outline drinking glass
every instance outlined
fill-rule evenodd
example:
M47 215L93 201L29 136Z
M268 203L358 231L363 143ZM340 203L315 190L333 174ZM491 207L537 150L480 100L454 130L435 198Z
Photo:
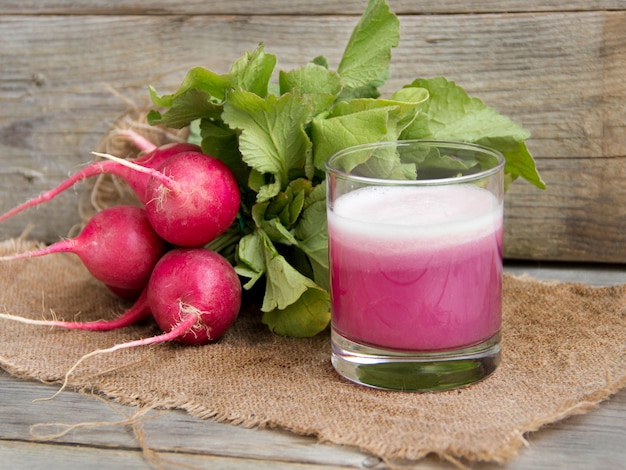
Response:
M467 143L438 141L395 141L356 146L336 153L326 163L327 204L331 298L331 329L332 363L337 372L351 381L381 389L420 391L446 390L465 386L483 379L494 372L500 360L502 275L504 157L495 150Z

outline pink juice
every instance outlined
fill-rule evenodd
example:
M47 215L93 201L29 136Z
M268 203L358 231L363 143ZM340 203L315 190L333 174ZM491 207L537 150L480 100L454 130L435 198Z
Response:
M333 330L351 341L381 348L429 351L463 347L482 342L499 332L501 321L502 262L502 206L491 192L477 186L458 184L432 187L384 186L363 188L338 197L328 215Z

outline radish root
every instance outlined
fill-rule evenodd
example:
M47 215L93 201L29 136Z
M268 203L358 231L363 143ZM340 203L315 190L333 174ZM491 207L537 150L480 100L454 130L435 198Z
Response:
M58 327L66 329L72 329L94 331L108 331L125 327L135 323L152 315L147 302L147 291L145 288L140 296L130 308L116 318L81 322L77 321L68 321L58 320L56 313L51 310L53 320L40 320L22 317L8 313L0 313L0 319L15 321L31 325L41 326Z
M197 337L196 328L200 328L204 325L205 331L206 329L208 339L213 340L210 334L210 329L208 325L205 325L200 321L203 312L199 309L191 305L179 300L179 311L184 319L190 316L195 317L198 321L190 327L188 332L192 334Z

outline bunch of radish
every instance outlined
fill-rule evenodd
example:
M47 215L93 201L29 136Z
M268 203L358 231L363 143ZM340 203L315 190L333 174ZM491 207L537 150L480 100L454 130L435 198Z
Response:
M89 220L79 235L37 250L0 258L4 261L67 252L75 253L93 276L122 298L135 300L133 306L116 319L87 322L74 322L35 320L4 314L0 317L32 324L86 330L102 331L125 327L151 315L163 331L161 335L115 346L110 350L175 340L185 344L205 344L221 337L237 317L241 304L241 283L231 264L219 254L206 248L207 244L225 232L236 219L240 204L240 191L234 175L222 161L202 153L199 146L188 143L177 143L156 147L137 134L125 133L143 153L131 162L101 153L106 160L92 163L54 188L0 216L0 222L29 208L50 200L80 180L100 174L113 174L124 180L137 196L143 207L119 205L99 211Z

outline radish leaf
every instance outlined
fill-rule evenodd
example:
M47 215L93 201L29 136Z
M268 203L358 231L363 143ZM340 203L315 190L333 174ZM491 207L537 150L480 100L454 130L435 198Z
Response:
M399 39L399 20L389 9L388 5L383 0L372 0L368 4L360 20L353 30L352 34L344 51L338 70L343 86L354 90L370 87L376 88L382 85L388 77L391 58L391 49L397 46Z
M275 333L286 336L297 337L309 337L322 331L325 329L330 319L330 313L328 308L329 302L329 296L327 292L318 288L309 288L301 295L295 303L288 306L283 309L277 309L264 313L262 321Z
M515 178L520 175L539 188L545 188L545 183L541 180L531 156L523 142L531 136L528 132L510 119L484 104L480 99L470 97L460 86L442 77L430 79L417 79L407 87L418 87L428 90L429 98L422 107L422 112L415 120L401 135L401 139L426 139L462 141L487 145L500 150L506 158L505 171Z
M275 196L290 183L290 171L304 168L306 160L311 151L311 143L304 129L304 125L311 119L311 109L307 100L297 93L288 93L278 97L270 95L265 98L243 90L233 90L228 96L222 117L231 128L240 130L239 147L243 161L259 173L272 175L273 181L258 188L257 202L266 201Z

